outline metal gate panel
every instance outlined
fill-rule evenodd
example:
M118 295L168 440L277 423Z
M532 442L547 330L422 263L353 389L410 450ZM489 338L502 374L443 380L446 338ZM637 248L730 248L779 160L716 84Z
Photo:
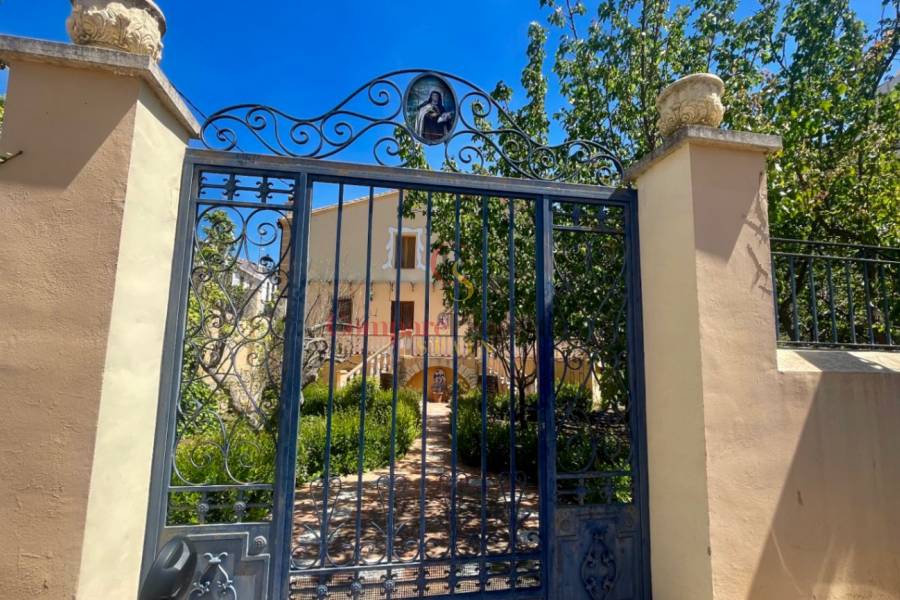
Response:
M413 598L478 597L616 599L649 598L649 575L635 192L620 188L321 161L369 131L362 129L303 156L271 157L191 149L186 160L148 525L141 593L168 584L175 598ZM538 164L562 180L567 153L580 144L604 161L611 156L584 141L551 148L545 163L505 154L502 139L495 148L516 177L535 177ZM252 127L259 140L271 109L248 106L215 114L207 126L228 118ZM447 127L411 134L428 144L428 135L480 135L470 114ZM331 116L352 114L343 104L330 114L294 124L323 133ZM385 313L411 304L416 321L411 332ZM462 82L445 74L405 72L414 75L403 102L417 81ZM460 111L467 98L488 102L486 93L449 92ZM387 75L357 90L378 101L377 85L394 85ZM218 139L237 143L228 129L213 128ZM393 117L370 124L410 127ZM591 162L575 157L576 170Z

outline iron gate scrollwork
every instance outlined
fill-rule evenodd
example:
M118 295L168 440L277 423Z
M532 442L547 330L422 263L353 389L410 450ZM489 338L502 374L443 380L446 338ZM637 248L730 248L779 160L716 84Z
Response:
M195 549L194 574L182 598L410 598L482 595L515 598L649 599L646 493L635 193L619 187L623 166L607 148L587 140L544 146L517 127L511 115L480 88L444 72L402 70L371 80L324 115L301 120L269 106L243 105L216 112L203 126L205 150L189 150L185 170L145 554L144 574L165 542L180 536ZM378 166L323 161L369 140ZM267 152L278 156L235 154L234 150Z

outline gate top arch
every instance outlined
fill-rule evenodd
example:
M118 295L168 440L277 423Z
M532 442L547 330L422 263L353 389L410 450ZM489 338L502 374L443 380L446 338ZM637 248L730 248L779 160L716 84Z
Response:
M221 109L208 117L201 127L201 142L210 150L247 152L243 145L280 156L319 159L333 158L357 142L369 141L374 161L383 166L433 168L463 173L500 175L547 181L563 181L618 186L622 184L624 171L621 160L609 148L594 140L574 139L553 146L534 139L517 124L514 116L482 88L458 76L445 72L420 69L403 69L381 75L360 86L330 110L310 118L297 117L275 107L259 104L240 104ZM429 131L423 131L426 119L430 124ZM424 145L439 149L425 152Z

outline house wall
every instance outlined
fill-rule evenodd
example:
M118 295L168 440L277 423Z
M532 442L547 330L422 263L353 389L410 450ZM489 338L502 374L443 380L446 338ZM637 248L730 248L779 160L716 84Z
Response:
M366 274L366 249L368 226L368 197L360 199L346 198L342 212L340 270L340 279L363 282ZM392 191L375 196L371 226L372 240L371 281L376 282L394 282L395 270L392 262L397 224L398 192ZM310 220L309 275L311 280L333 280L333 275L338 211L335 205L314 209ZM416 269L401 269L401 281L423 282L430 262L430 253L426 238L426 220L422 214L407 218L403 218L403 234L416 234L418 242Z
M445 306L443 285L432 280L425 216L418 215L404 219L403 232L417 236L417 268L400 270L399 301L414 303L414 349L405 349L409 353L421 354L424 349L424 336L427 326L432 354L448 356L452 351L452 312ZM391 305L397 300L396 275L393 258L397 221L398 192L394 191L375 196L371 223L372 241L370 276L368 326L370 353L374 353L390 341L393 334L391 319ZM361 329L354 332L340 332L340 337L355 338L355 344L361 352L363 326L366 322L366 238L369 226L367 197L362 199L346 199L342 214L338 296L353 298L352 323ZM314 209L310 224L310 245L309 282L307 290L307 324L330 322L332 304L337 215L336 206ZM425 314L425 286L430 286L429 311ZM462 323L459 329L460 340L465 336L466 328ZM465 347L461 346L460 353L472 353Z

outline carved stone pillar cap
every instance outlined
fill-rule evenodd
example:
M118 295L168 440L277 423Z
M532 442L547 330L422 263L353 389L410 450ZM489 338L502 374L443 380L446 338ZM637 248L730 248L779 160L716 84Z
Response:
M72 12L67 21L67 29L71 39L75 44L101 47L149 56L159 62L163 48L162 39L166 31L166 22L163 12L153 0L71 0Z
M657 98L656 105L660 115L658 125L662 136L667 137L682 127L690 125L699 125L711 127L717 127L721 124L725 110L720 98L725 90L724 82L717 76L709 73L696 73L681 78L664 88Z

